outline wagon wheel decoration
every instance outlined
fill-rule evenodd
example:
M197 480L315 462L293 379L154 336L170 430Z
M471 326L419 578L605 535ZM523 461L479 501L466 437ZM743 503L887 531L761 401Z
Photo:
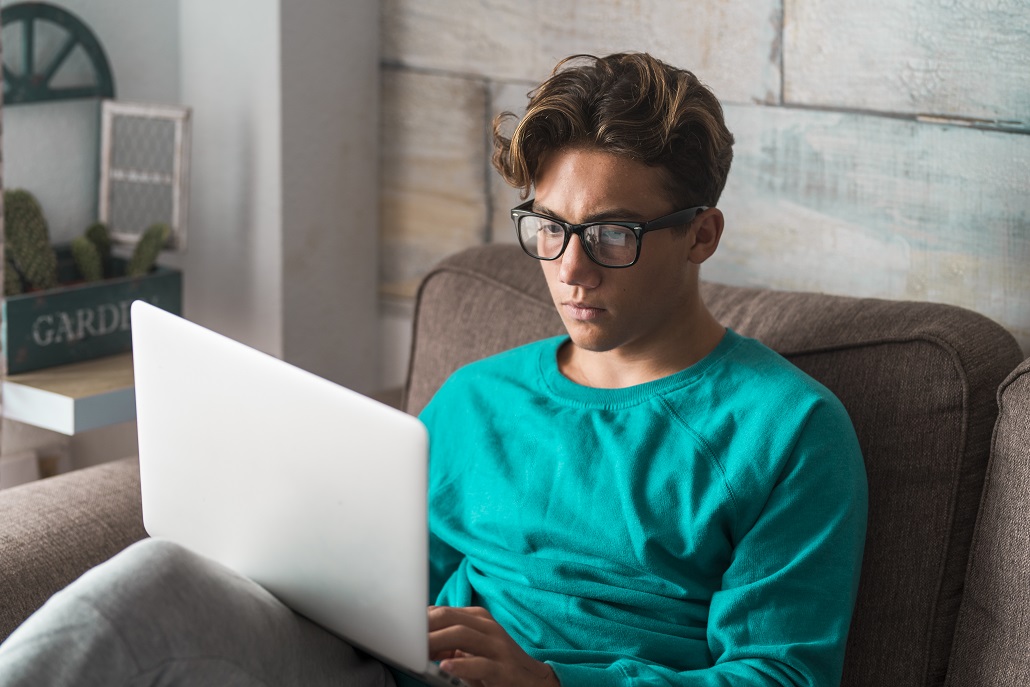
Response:
M5 57L3 65L3 97L5 105L82 98L114 98L114 83L108 61L101 45L86 24L62 8L43 2L24 2L4 7L0 13L0 24L8 35L4 42L9 46L14 38L20 38L20 64L16 64ZM69 63L68 58L77 51L84 54L91 68L93 80L56 86L54 80ZM71 70L57 81L67 81ZM72 80L77 82L80 75L74 73Z

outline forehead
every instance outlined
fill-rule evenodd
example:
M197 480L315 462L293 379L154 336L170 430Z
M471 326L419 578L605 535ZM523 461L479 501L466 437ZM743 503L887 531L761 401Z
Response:
M611 213L617 211L621 218L645 220L667 214L675 209L670 198L663 170L629 158L608 153L595 148L574 147L554 151L542 157L537 173L535 183L535 209L545 209L567 221L578 222L601 215L615 218Z

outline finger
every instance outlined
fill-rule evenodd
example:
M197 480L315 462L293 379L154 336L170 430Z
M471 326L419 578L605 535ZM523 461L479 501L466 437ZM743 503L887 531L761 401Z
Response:
M484 609L475 609L444 607L434 607L428 611L429 631L433 631L455 625L462 625L475 628L484 633L493 633L499 626L489 613Z
M553 671L548 665L529 659L529 663L507 663L476 656L471 657L449 659L440 663L441 669L472 684L507 685L535 685L556 684Z
M477 606L460 607L460 606L431 605L427 607L429 613L440 612L444 609L460 613L481 617L492 618L492 616L487 609Z
M451 625L431 632L428 637L430 654L435 657L440 656L447 652L462 651L479 656L495 657L498 653L499 642L495 637L464 625Z
M482 618L487 618L492 619L492 616L488 610L482 607L475 606L465 607L430 605L426 611L431 615L445 614L450 613Z
M473 616L490 619L493 620L493 617L487 609L477 606L472 606L470 607L459 607L458 610Z
M464 658L473 656L473 654L459 650L452 651L446 651L442 652L438 655L431 655L429 660L438 662L452 658Z
M502 666L496 662L480 656L471 656L469 657L448 659L440 663L440 668L450 674L467 682L473 683L492 682L506 676L502 672Z
M514 643L504 630L496 622L470 618L470 622L449 624L430 630L428 638L431 653L438 654L444 652L460 650L477 655L495 658L501 655L507 645Z

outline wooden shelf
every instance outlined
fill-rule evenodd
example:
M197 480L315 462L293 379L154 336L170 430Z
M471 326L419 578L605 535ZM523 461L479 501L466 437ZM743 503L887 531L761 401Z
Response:
M135 419L135 397L132 358L130 353L9 376L3 380L3 417L69 435Z

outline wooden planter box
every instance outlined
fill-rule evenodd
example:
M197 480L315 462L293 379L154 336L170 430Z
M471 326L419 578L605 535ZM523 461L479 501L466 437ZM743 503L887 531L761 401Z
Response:
M182 314L182 275L180 270L160 266L144 277L123 277L128 261L112 256L112 278L97 282L72 282L79 277L67 246L56 246L60 286L53 289L33 292L3 298L1 340L8 375L132 351L129 306L135 300L144 300L175 314Z

